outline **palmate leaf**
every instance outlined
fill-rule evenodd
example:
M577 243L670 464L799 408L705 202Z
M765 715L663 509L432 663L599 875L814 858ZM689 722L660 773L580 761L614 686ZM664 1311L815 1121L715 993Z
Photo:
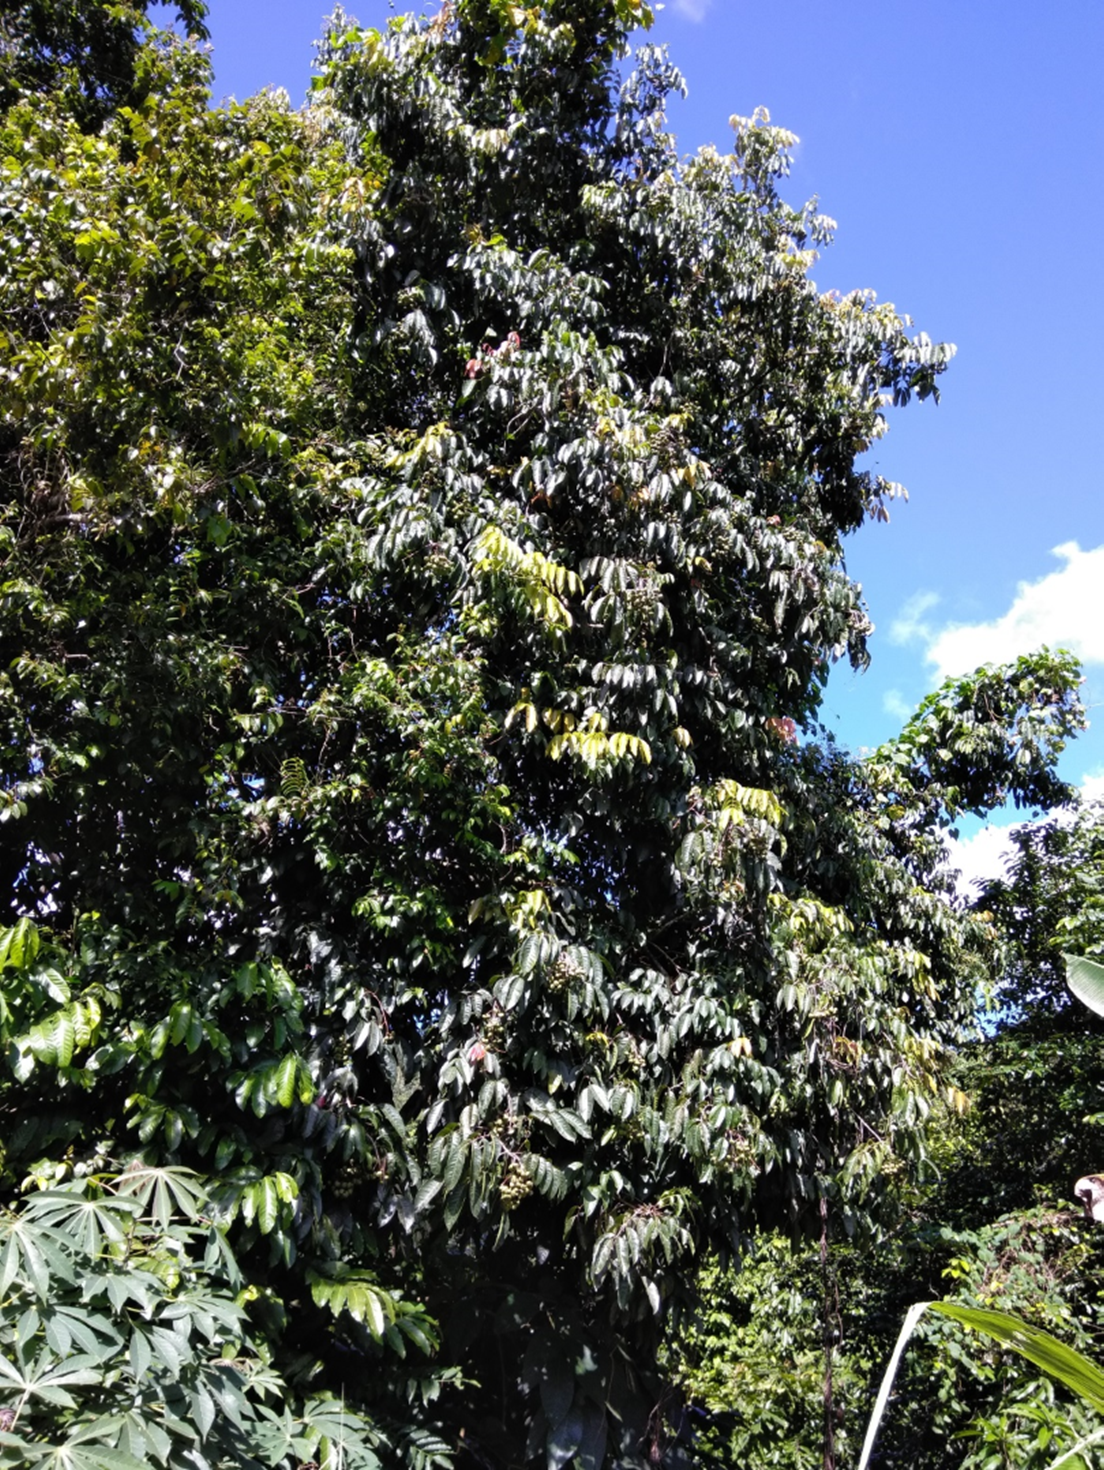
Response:
M5 1295L15 1281L21 1280L42 1299L50 1293L52 1276L68 1284L76 1281L78 1275L64 1236L53 1228L20 1216L0 1216L0 1295Z
M17 1390L25 1399L38 1398L52 1404L67 1408L75 1408L75 1401L68 1392L68 1388L98 1385L103 1379L102 1359L90 1354L72 1355L58 1362L48 1350L38 1356L31 1370L25 1371L5 1357L0 1356L0 1389Z
M230 1339L241 1333L241 1325L247 1314L244 1308L226 1296L217 1294L198 1286L179 1291L161 1313L161 1321L187 1324L189 1330L197 1330L207 1341L214 1342L221 1334Z
M0 1466L33 1467L37 1470L149 1470L148 1463L138 1460L123 1450L106 1445L84 1444L72 1439L58 1444L41 1444L29 1443L15 1436L4 1435L0 1441ZM18 1439L18 1443L9 1447L7 1440Z
M124 1269L90 1275L87 1279L87 1289L90 1299L102 1292L106 1294L114 1310L121 1313L129 1302L134 1302L146 1317L151 1313L163 1289L163 1282L149 1272L130 1265Z
M120 1441L125 1417L118 1415L108 1415L74 1426L64 1441L44 1444L23 1444L23 1450L36 1452L38 1457L32 1463L61 1470L132 1470L139 1465L148 1467L148 1461L135 1456Z
M373 1448L377 1436L371 1425L357 1414L350 1411L339 1401L328 1399L311 1399L304 1405L295 1442L297 1448L313 1452L322 1470L380 1470L380 1461Z
M117 1352L121 1347L124 1340L113 1324L104 1316L92 1313L81 1307L74 1307L55 1301L44 1318L44 1328L48 1344L60 1358L68 1357L74 1342L86 1353L94 1356Z
M140 1212L140 1204L134 1200L112 1196L98 1198L89 1194L87 1181L81 1180L39 1193L29 1198L25 1206L24 1215L63 1232L78 1250L91 1257L100 1255L106 1242L113 1244L121 1243L126 1239L127 1228Z
M176 1166L158 1167L135 1163L117 1178L117 1192L122 1197L133 1197L161 1229L166 1229L176 1215L194 1221L200 1217L207 1195L206 1189L194 1171Z
M307 1461L317 1464L320 1470L380 1470L381 1463L375 1449L381 1438L370 1423L335 1400L313 1399L304 1403L301 1414L295 1415L285 1409L281 1414L271 1410L262 1410L262 1420L253 1433L264 1464L284 1464L290 1455L297 1464ZM420 1463L417 1457L407 1457L402 1462L414 1466Z
M1104 1015L1104 965L1083 957L1064 954L1062 957L1066 967L1067 984L1072 994L1098 1015Z
M153 1416L132 1410L118 1417L118 1435L116 1441L116 1448L139 1459L144 1464L158 1463L166 1464L172 1451L173 1440L161 1424Z
M175 1378L179 1377L186 1365L190 1366L193 1357L188 1340L182 1335L166 1328L154 1326L146 1330L153 1360L162 1369L167 1369L170 1375Z

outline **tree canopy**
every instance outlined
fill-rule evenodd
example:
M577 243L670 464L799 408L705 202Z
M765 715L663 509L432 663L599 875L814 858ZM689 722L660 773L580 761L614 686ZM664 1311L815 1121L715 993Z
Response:
M136 34L142 82L91 131L64 76L7 106L0 152L0 289L5 319L0 387L0 688L7 1119L6 1187L104 1177L127 1158L201 1173L247 1279L252 1331L294 1395L332 1396L377 1426L364 1452L402 1464L638 1466L685 1456L657 1356L662 1325L689 1300L700 1254L735 1251L753 1229L869 1234L925 1160L924 1129L988 950L987 926L953 907L938 829L1004 799L1051 801L1057 752L1082 721L1073 662L1048 654L947 688L870 761L851 759L818 730L817 709L832 660L866 661L869 620L844 562L843 539L897 492L858 461L884 430L887 406L931 396L950 355L869 293L820 294L808 274L833 222L779 196L793 138L762 114L734 120L733 151L678 159L662 107L682 82L663 52L644 45L623 86L617 69L633 29L651 18L641 0L461 1L432 18L365 32L335 17L312 105L296 113L276 94L211 111L205 57L173 36Z
M150 83L143 66L143 37L149 30L147 0L30 0L7 0L0 12L0 106L8 107L19 95L61 95L66 110L85 131L95 131L117 108L140 101ZM204 21L208 9L204 0L176 0L176 16L188 32L203 40L209 36Z

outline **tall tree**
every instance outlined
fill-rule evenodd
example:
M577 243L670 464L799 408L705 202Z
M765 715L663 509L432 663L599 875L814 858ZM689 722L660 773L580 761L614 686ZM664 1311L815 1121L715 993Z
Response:
M886 401L930 396L949 355L868 294L820 295L807 275L831 222L778 196L792 138L763 116L735 120L735 152L678 161L662 113L678 72L647 46L620 90L615 66L646 7L628 0L517 7L494 0L462 0L432 20L330 32L315 106L296 116L271 99L209 112L202 57L163 39L140 49L148 90L87 137L65 94L10 108L5 124L0 262L8 364L0 386L4 891L12 932L34 919L47 943L11 945L9 1183L86 1166L90 1143L213 1174L258 1315L292 1384L323 1388L378 1416L433 1414L466 1464L676 1464L656 1346L702 1248L730 1249L759 1224L862 1232L891 1201L890 1179L922 1160L924 1119L942 1084L943 1051L970 1009L982 928L950 906L935 827L1009 789L1030 803L1054 794L1054 756L1080 719L1075 670L1061 657L977 675L965 740L953 697L896 748L862 766L817 738L816 711L832 658L866 659L867 618L843 563L843 539L894 492L855 461L883 430Z

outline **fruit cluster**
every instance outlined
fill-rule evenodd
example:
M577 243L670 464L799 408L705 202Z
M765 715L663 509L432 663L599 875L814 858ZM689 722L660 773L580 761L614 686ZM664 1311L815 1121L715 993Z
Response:
M499 1193L504 1209L510 1211L516 1208L534 1191L534 1180L521 1162L514 1162L508 1168L499 1186Z
M363 1163L359 1161L352 1161L343 1165L336 1177L332 1186L332 1191L335 1198L339 1200L347 1200L353 1195L359 1185L366 1181L367 1171Z
M566 951L561 951L547 971L546 980L549 991L557 994L566 989L572 982L581 978L583 973L583 967L576 958Z

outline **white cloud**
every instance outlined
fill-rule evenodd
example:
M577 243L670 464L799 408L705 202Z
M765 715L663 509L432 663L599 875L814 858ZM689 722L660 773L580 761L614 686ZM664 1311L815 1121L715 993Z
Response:
M1087 773L1080 788L1083 799L1087 801L1104 800L1104 770L1098 770Z
M678 14L695 23L702 22L713 0L674 0L674 8Z
M950 865L959 871L956 887L960 896L967 900L977 898L973 885L981 881L1004 876L1004 859L1013 852L1011 834L1017 824L1002 826L987 824L970 837L963 839L947 839Z
M1085 664L1104 664L1104 545L1084 552L1073 540L1052 549L1064 566L1034 582L1020 582L1012 606L1000 617L984 623L949 625L934 633L923 620L923 613L934 604L931 593L910 600L894 628L895 642L919 638L926 644L926 661L935 666L939 680L969 672L984 663L1008 661L1044 646L1069 649Z

